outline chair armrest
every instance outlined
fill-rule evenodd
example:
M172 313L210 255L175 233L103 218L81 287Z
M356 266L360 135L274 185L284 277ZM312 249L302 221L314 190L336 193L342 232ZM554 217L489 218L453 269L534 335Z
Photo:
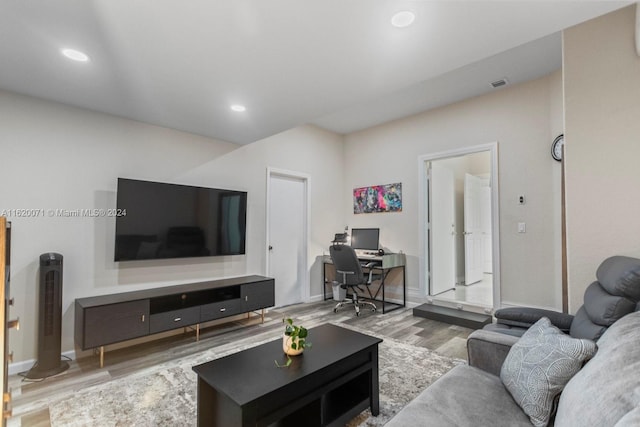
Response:
M368 281L367 283L371 284L374 280L378 280L382 278L382 276L378 273L374 274L374 271L379 269L379 264L375 262L370 262L362 266L369 269L368 274Z
M499 376L502 365L511 348L519 339L519 337L485 330L476 330L469 335L467 342L468 361L470 366L476 367L494 375Z
M498 320L496 322L512 326L527 328L534 324L543 317L548 317L552 324L567 334L570 329L574 316L569 314L548 310L526 307L511 307L497 310L494 315Z

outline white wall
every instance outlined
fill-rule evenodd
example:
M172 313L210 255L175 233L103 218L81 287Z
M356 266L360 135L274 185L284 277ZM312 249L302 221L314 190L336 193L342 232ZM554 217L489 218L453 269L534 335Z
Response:
M132 263L113 263L115 219L111 218L10 218L13 227L12 242L11 293L17 303L11 310L11 317L21 317L21 330L10 334L10 346L17 362L36 358L37 338L37 280L39 255L46 252L60 252L64 257L62 350L73 350L73 303L76 298L245 274L263 274L265 270L264 248L266 167L272 166L311 174L312 209L310 249L310 265L317 270L312 276L311 295L320 294L320 273L314 257L326 247L334 232L342 228L342 201L338 196L343 178L339 164L343 154L342 137L311 127L300 127L246 147L5 92L0 92L0 144L2 151L0 210L23 208L52 209L115 208L117 176L244 190L248 191L247 255L184 260L147 261Z
M566 30L563 37L566 132L565 136L569 282L570 311L575 311L582 304L584 291L595 278L596 269L605 258L616 254L640 257L640 169L637 162L640 157L640 59L636 53L634 43L636 6L632 5Z
M558 256L560 252L560 222L554 219L560 216L560 165L550 157L550 143L562 130L561 72L557 72L538 80L507 88L482 96L348 135L346 139L345 199L347 224L351 227L381 227L381 243L392 250L406 252L408 261L407 282L411 294L416 295L419 288L418 185L418 156L498 141L499 173L502 299L504 303L530 305L561 309L561 271ZM353 214L350 189L373 184L383 184L402 181L403 189L403 209L402 213ZM517 222L527 222L527 234L517 234ZM518 205L516 197L523 193L527 199L526 205Z
M215 159L188 172L182 177L187 181L196 183L217 182L241 183L249 191L250 200L248 208L250 219L247 231L252 246L247 250L262 272L266 271L266 248L268 244L265 240L266 181L266 169L269 167L307 174L310 178L310 214L311 218L308 254L310 269L310 294L312 298L320 296L322 290L320 256L326 252L335 233L340 232L343 228L344 199L340 196L343 192L343 137L313 126L302 126L242 147L222 158Z

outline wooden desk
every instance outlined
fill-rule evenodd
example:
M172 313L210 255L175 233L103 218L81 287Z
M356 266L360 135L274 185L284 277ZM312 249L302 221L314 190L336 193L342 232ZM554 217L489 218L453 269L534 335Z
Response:
M382 314L406 307L406 257L404 253L391 253L380 256L364 256L358 259L362 262L370 262L374 263L373 270L379 271L382 277L376 288L376 282L372 283L371 287L376 292L372 292L373 300L382 303ZM396 272L401 273L402 303L386 301L385 284L389 275ZM332 287L335 276L335 270L331 259L329 255L323 255L323 268L324 300L333 299ZM366 295L358 295L366 298Z

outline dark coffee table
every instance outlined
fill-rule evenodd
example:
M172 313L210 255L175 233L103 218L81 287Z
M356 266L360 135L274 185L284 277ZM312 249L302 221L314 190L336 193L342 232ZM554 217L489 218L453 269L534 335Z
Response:
M383 340L330 324L309 329L309 340L314 346L295 358L288 368L276 368L274 361L286 362L281 338L192 368L198 374L197 406L197 417L199 426L321 426L341 426L368 407L374 416L379 414L378 345Z

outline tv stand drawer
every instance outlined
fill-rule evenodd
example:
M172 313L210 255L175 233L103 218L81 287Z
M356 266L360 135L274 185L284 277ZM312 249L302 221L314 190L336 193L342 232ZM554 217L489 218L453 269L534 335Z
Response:
M150 333L155 333L174 329L199 323L200 311L200 307L192 307L190 308L182 309L150 315Z
M242 300L238 298L225 301L208 304L201 306L200 321L205 322L242 313Z

